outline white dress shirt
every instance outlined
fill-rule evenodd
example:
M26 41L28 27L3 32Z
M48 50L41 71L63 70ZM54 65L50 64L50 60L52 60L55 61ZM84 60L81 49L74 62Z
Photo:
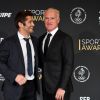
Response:
M44 39L42 45L43 43L42 48L44 54L44 47L45 41L46 39L48 34L51 33L52 35L50 38L50 40L48 46L50 45L51 41L53 38L55 34L58 30L58 27L56 28L52 31L51 32L47 32L47 33Z
M33 44L30 36L27 38L30 38L29 41L31 47L32 55L32 60L33 74L30 76L29 77L27 70L28 69L27 66L28 68L27 63L27 55L26 42L23 38L26 38L19 32L18 31L18 36L22 49L24 61L25 69L25 76L27 80L33 80L35 76L34 75L35 60L35 57L34 59L35 54ZM20 66L19 65L19 67L20 67Z

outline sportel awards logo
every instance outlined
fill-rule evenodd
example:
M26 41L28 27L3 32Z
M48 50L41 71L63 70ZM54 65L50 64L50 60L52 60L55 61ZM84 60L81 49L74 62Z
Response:
M79 66L77 67L76 67L73 73L75 80L79 82L85 82L89 79L90 75L90 73L89 69L85 66Z
M76 34L76 38L75 42L76 40L75 44L76 42L75 46L76 50L75 48L76 51L74 52L79 53L92 54L99 54L100 52L100 37L99 39L100 35L99 33L94 33L87 31L84 32L82 32L77 35Z
M33 20L37 22L38 21L44 21L44 17L43 16L44 10L28 10L31 11L33 14ZM25 9L25 11L26 11L26 10Z
M72 10L70 14L70 18L73 23L77 24L81 24L85 21L87 16L85 10L84 9L80 7L77 7L73 9Z
M100 39L94 39L90 38L92 39L86 38L87 39L83 38L82 39L78 39L78 50L80 51L84 50L85 51L96 51L100 50Z

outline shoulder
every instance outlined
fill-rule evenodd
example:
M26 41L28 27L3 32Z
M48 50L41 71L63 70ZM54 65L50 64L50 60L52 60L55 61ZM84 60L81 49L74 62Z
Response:
M6 38L0 43L0 47L4 48L5 47L11 47L15 42L14 43L15 39L16 38L18 38L16 36L18 35L13 35L11 36Z
M44 33L38 38L44 38L46 35L46 33Z
M37 37L33 36L31 36L32 40L33 40L37 41Z
M34 44L38 45L38 41L37 37L33 36L31 36L31 39Z
M40 42L41 41L42 41L46 35L46 33L44 33L38 38Z
M62 38L64 40L68 40L72 41L72 37L67 33L63 32L62 30L58 30L58 33L61 39Z

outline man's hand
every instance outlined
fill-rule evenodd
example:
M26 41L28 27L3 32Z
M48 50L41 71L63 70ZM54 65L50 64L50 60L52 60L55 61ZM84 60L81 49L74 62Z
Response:
M15 79L15 80L20 86L25 84L27 80L23 75L19 74L18 74Z
M64 100L65 89L64 91L62 88L58 88L58 89L56 93L55 98L57 100Z

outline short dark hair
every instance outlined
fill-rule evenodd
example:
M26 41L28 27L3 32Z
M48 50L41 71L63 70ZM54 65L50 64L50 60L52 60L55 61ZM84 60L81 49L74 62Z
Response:
M33 16L32 12L27 10L28 11L21 11L16 14L15 19L15 25L17 29L19 28L18 23L19 22L23 23L24 25L25 23L27 15L28 16Z

